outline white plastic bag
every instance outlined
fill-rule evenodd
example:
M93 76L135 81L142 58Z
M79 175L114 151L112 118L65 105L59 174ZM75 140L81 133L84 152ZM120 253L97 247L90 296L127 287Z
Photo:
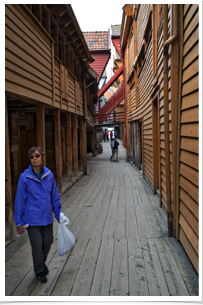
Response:
M66 224L69 224L69 220L65 215L64 217L64 213L60 213L60 223L58 223L58 255L61 256L62 256L70 250L75 244L75 238L73 234L66 226Z

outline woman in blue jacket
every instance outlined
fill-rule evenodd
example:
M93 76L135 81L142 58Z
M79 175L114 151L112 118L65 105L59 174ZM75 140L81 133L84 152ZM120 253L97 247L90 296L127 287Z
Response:
M43 165L45 154L43 150L39 147L32 147L28 152L28 157L31 163L28 168L20 175L15 202L15 209L14 218L16 222L17 229L17 233L21 234L25 232L22 227L22 225L28 224L28 233L32 250L34 269L37 278L39 282L43 283L47 282L46 276L49 272L45 262L51 246L53 242L53 223L54 221L52 213L53 212L58 222L59 222L61 207L60 198L53 175L49 169Z

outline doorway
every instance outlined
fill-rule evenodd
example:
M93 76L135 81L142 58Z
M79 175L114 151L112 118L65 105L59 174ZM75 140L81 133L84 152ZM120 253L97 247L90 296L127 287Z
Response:
M158 105L158 101L157 97L153 100L152 107L152 126L153 144L153 190L154 194L157 193L159 194L159 182L160 178L159 169L159 153L160 149L159 140L159 124Z

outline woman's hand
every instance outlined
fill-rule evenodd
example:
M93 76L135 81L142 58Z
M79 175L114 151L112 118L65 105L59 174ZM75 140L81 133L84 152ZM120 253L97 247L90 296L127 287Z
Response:
M21 227L23 226L19 226L18 228L17 226L17 233L19 234L23 234L25 232L23 228Z

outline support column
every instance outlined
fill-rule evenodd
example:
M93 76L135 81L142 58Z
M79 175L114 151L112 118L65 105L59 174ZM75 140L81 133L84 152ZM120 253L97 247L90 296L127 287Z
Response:
M54 52L55 56L59 58L59 45L58 32L58 28L59 27L55 26L53 28L53 38L55 42L54 47Z
M45 144L45 114L44 105L42 104L38 104L36 108L37 118L37 146L42 148L45 152L46 151ZM46 159L45 157L44 165L46 166Z
M83 121L83 117L80 117L79 121L80 123L80 170L83 171L84 169L84 136Z
M54 126L55 144L55 157L56 175L56 183L59 193L63 192L62 191L62 162L61 143L61 136L60 117L60 111L61 110L58 109L54 110Z
M68 181L71 182L72 180L73 171L72 168L72 143L71 126L71 113L67 113L66 116L66 133L67 157L67 167Z
M94 128L92 129L93 135L93 150L92 155L95 156L96 155L95 152L95 132Z
M13 239L13 217L12 198L11 177L10 158L10 154L9 135L8 116L7 103L7 98L5 95L5 212L6 216L5 223L5 238L8 240L12 241Z
M73 114L73 166L74 176L77 176L78 174L78 146L77 129L77 115L75 114Z
M84 173L87 174L87 124L85 120L84 123L84 127L83 125L84 133L84 164L83 162L84 166Z
M50 34L48 35L51 35L51 18L49 13L46 13L45 16L45 27L46 31Z
M63 38L65 37L61 38L61 60L65 68L66 66L66 49L65 38Z

